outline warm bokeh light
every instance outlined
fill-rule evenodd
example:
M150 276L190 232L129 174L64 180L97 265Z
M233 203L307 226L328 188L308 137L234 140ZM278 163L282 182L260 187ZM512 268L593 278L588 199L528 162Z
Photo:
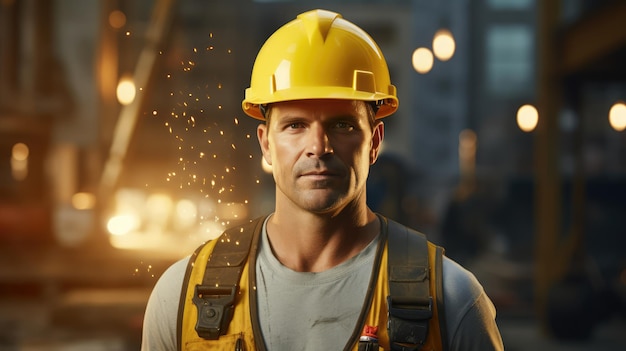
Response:
M466 150L470 151L475 152L477 143L477 137L476 133L472 130L468 129L464 129L459 135L459 146L461 150Z
M72 206L76 209L81 210L86 210L93 209L95 205L96 200L94 194L86 192L78 192L73 195L71 199Z
M454 38L452 34L449 30L445 29L439 29L435 34L433 40L433 50L435 57L442 61L447 61L452 58L455 52L456 44Z
M247 205L243 203L236 203L229 203L223 204L218 207L218 215L221 219L228 220L233 220L245 218L248 216L248 212Z
M196 223L198 215L198 210L196 205L191 201L187 199L181 199L176 203L175 210L175 223L176 229L183 231L186 230L190 230Z
M472 176L475 172L476 155L477 147L477 135L472 129L466 129L461 131L459 135L459 163L461 174L464 176Z
M534 130L537 126L539 117L537 109L533 105L525 104L518 109L517 114L517 122L518 126L522 131L526 132L530 132Z
M107 230L113 235L119 236L124 235L130 233L135 230L139 228L140 221L138 217L133 215L117 215L109 219L107 223Z
M120 104L124 105L128 105L133 102L136 94L136 88L134 82L131 78L123 78L119 81L116 92L117 94L117 98Z
M160 193L155 193L148 196L145 202L145 206L143 210L149 230L157 232L161 232L165 231L171 218L174 207L174 200L169 195Z
M29 155L29 149L27 145L23 143L17 143L13 145L12 150L12 158L19 161L22 161L27 159Z
M620 102L614 104L611 108L609 112L609 122L612 128L617 131L622 131L626 129L626 104Z
M21 181L25 179L28 175L28 165L29 149L27 145L23 143L17 143L12 146L11 163L11 169L12 177L16 180Z
M430 49L422 47L421 48L417 48L414 52L412 56L412 63L414 68L418 73L423 74L428 73L432 69L434 61L433 55Z
M126 23L126 18L125 14L121 11L117 10L115 10L110 13L108 18L110 26L116 29L119 29L123 27Z

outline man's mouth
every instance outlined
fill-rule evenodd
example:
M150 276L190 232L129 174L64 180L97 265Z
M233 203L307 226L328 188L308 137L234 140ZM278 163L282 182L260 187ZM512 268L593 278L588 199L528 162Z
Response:
M311 177L331 177L336 176L339 174L338 173L328 170L314 170L316 171L311 171L303 173L299 176L304 177L302 176Z

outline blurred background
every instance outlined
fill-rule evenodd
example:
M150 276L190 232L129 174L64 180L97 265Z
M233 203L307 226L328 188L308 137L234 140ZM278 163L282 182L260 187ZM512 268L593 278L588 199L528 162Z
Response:
M256 122L242 113L240 106L257 50L272 32L302 12L317 7L335 11L365 29L379 44L386 57L400 100L400 111L386 120L385 147L369 178L368 203L375 210L427 234L432 241L445 246L448 255L475 272L498 309L498 319L507 350L624 350L626 346L626 33L626 0L363 0L335 1L241 0L219 1L165 0L0 0L0 350L138 350L143 312L151 288L165 268L226 228L273 210L273 181L262 162L255 135Z

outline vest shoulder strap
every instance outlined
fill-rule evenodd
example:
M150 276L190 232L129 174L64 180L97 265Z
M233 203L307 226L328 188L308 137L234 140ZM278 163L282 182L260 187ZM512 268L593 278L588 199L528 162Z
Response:
M439 333L430 333L439 336L438 344L442 345L443 350L447 350L446 329L443 307L443 288L442 271L443 249L438 246L435 252L435 278L430 276L430 265L428 241L425 235L392 220L388 220L388 273L389 294L387 298L388 314L388 332L391 350L398 351L420 350L429 335L429 326L430 320L433 316L433 296L431 296L431 284L435 284ZM431 282L432 278L436 281Z
M232 318L235 298L237 295L242 272L248 257L254 234L263 223L264 216L241 226L236 226L227 230L217 239L205 265L202 283L195 286L192 300L198 311L198 317L195 328L199 336L208 340L215 340L225 333ZM186 287L189 283L189 277L196 264L204 264L196 261L197 255L206 245L199 247L189 260L189 264L184 282L183 292L193 287ZM181 316L179 316L179 331L178 340L182 340ZM181 304L185 301L181 296Z
M435 281L436 296L439 327L439 334L441 343L442 351L449 351L447 328L444 299L443 269L443 258L445 250L441 247L437 245L436 249L435 260L435 270L436 274Z

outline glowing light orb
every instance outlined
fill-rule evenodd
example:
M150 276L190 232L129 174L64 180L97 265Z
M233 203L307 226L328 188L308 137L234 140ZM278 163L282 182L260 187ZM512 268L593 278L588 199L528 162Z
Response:
M433 49L435 57L442 61L448 61L454 55L456 46L454 38L452 34L449 30L445 29L440 29L435 33L433 41Z
M537 109L533 105L525 104L518 109L517 114L517 122L518 126L522 131L526 132L530 132L534 130L537 126L539 117Z
M428 73L432 68L434 63L434 59L433 54L430 49L422 47L421 48L417 48L414 52L412 56L412 61L413 67L418 73L423 74Z
M619 102L621 103L615 103L611 108L609 112L609 122L612 128L617 131L622 131L626 129L626 104Z

